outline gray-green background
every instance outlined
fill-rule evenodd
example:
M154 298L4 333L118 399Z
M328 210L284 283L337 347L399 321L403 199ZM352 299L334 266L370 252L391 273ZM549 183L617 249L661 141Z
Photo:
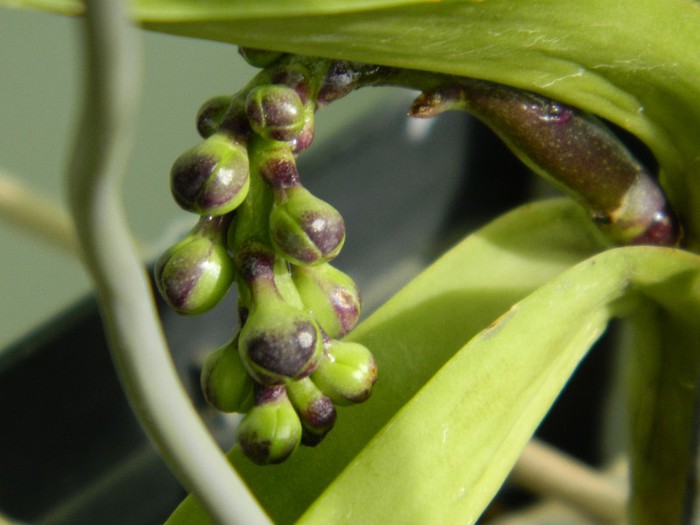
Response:
M232 46L143 32L145 59L143 97L137 131L137 144L124 185L124 195L129 219L136 236L151 253L156 246L162 246L193 223L193 217L177 208L169 196L168 171L179 153L200 141L194 127L194 117L200 104L210 96L235 92L256 71L241 60ZM80 20L35 12L0 10L0 166L40 192L62 201L64 196L63 179L77 118L81 85ZM78 260L0 220L0 291L0 349L23 336L88 292L91 286ZM386 96L386 92L366 89L318 115L316 144L309 153L361 113L370 110Z

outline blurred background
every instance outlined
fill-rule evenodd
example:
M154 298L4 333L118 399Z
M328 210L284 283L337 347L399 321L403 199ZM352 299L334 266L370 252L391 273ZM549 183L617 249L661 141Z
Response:
M124 199L132 228L148 259L194 223L193 217L176 206L169 193L169 172L171 164L184 150L199 142L194 123L198 107L211 96L235 92L256 72L238 56L235 46L143 32L144 55L143 96L135 149L124 185ZM65 169L72 146L81 93L81 37L79 20L37 12L2 9L0 15L0 169L8 172L41 193L63 202L65 193L63 182ZM76 258L26 234L4 220L0 220L0 288L3 298L0 302L0 349L17 340L88 292L90 285ZM349 101L341 101L318 116L317 144L329 140L347 125L392 96L389 90L364 90Z
M3 514L22 522L47 524L161 524L184 495L135 422L114 373L87 278L76 257L26 233L3 219L0 223L0 291L0 422L0 524ZM484 145L468 139L474 122L458 112L432 121L410 121L405 115L414 93L385 88L362 90L317 113L315 143L299 160L304 185L319 197L332 203L344 215L348 235L343 251L334 264L354 277L364 295L365 315L417 273L458 234L449 233L468 209L471 218L488 209L492 215L513 204L508 187L499 192L492 191L499 177L466 179L471 153ZM211 96L236 93L255 73L229 45L144 33L143 96L134 152L123 189L128 218L148 264L196 222L194 216L179 209L169 193L169 170L176 157L199 141L194 122L198 107ZM65 193L63 181L80 107L82 68L80 21L41 13L0 10L0 134L0 168L40 194L62 203ZM231 446L233 421L207 409L199 392L199 375L204 356L230 338L237 326L235 289L217 309L196 318L182 318L161 306L161 315L175 363L194 401L223 448ZM475 192L471 204L461 201L468 180L489 182L488 192ZM507 201L495 207L485 194ZM496 170L518 178L518 170Z
M76 257L26 233L4 220L0 220L0 423L0 512L22 522L46 524L161 524L184 495L135 422L115 377L87 277ZM355 278L364 296L364 317L459 238L491 218L529 199L551 194L505 148L491 132L465 114L454 112L427 121L409 120L405 115L414 94L402 89L364 89L317 113L315 144L298 159L304 185L317 196L335 205L346 220L347 241L335 265ZM199 142L194 120L199 106L211 96L236 93L256 72L239 57L234 46L143 32L144 58L143 94L135 148L123 189L128 219L149 263L193 225L196 217L179 209L169 194L169 173L172 163L185 150ZM82 70L80 21L36 12L0 10L0 167L36 191L62 204L65 192L63 182L80 106ZM205 315L185 319L160 306L163 323L178 370L197 407L223 448L231 445L233 421L206 408L197 384L204 356L232 336L236 328L236 296L233 290L221 305ZM586 461L599 462L598 437L609 356L598 350L586 360L539 434Z

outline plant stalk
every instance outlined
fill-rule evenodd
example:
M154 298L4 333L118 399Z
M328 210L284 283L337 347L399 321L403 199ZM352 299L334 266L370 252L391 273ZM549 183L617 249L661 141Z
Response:
M533 439L528 443L514 467L510 477L511 481L530 491L562 503L601 523L608 524L621 523L626 513L627 491L623 484L616 484L597 471L559 451L539 440Z
M62 250L72 255L78 254L78 243L70 216L57 202L34 191L0 168L0 216L10 224L24 230Z
M129 232L120 200L120 183L131 147L140 86L140 51L135 32L128 24L125 3L117 0L89 0L87 4L86 37L86 86L82 119L67 177L69 203L80 241L83 258L95 285L115 365L127 395L141 423L169 466L186 488L194 493L215 522L230 524L261 524L269 521L225 458L200 420L178 378L161 330L147 277Z

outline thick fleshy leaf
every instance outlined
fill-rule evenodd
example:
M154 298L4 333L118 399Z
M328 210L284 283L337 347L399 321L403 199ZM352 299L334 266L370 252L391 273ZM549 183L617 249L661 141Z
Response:
M297 521L299 510L310 503L308 498L332 482L301 518L300 523L469 522L478 516L501 484L515 459L578 363L614 313L644 312L653 303L669 343L678 343L673 330L680 330L682 346L661 345L667 358L672 355L670 372L656 366L657 355L644 351L634 354L641 372L634 388L633 429L643 457L634 463L647 497L666 483L658 475L689 463L688 421L682 417L692 406L692 387L699 360L695 345L700 302L700 257L675 249L638 247L609 250L576 265L524 298L449 359L457 340L468 339L484 323L486 312L501 311L507 291L525 290L563 269L552 261L565 264L596 248L595 241L583 232L584 218L570 205L560 202L526 206L473 235L446 255L360 326L354 338L374 348L384 371L372 402L340 413L339 426L319 449L301 452L275 470L252 468L235 452L232 458L277 524ZM678 414L658 404L649 412L649 400L659 393L681 410L682 425L677 425ZM189 499L170 521L179 524L178 515L202 517ZM643 514L658 497L636 502ZM543 241L549 237L540 227L554 234L552 246ZM677 373L685 367L683 384L678 384ZM664 508L656 516L669 516L672 511ZM675 475L675 490L683 476ZM392 420L387 418L403 405Z
M700 314L700 258L683 251L648 247L613 249L586 260L525 298L458 352L377 435L299 521L304 524L341 523L473 523L497 491L523 447L578 364L613 315L631 308L627 301L622 311L617 304L621 300L646 303L650 297L663 310L651 319L661 323L662 344L653 345L662 350L631 357L645 369L637 378L632 423L637 446L634 454L635 480L642 490L634 499L638 523L680 523L685 481L691 465L691 421L700 355L697 351L697 319ZM671 363L657 363L661 357Z
M579 207L568 201L551 201L526 206L502 217L456 246L369 318L357 327L348 338L362 343L372 350L379 364L380 375L372 397L364 404L339 410L336 426L321 445L313 449L301 449L284 464L266 470L251 464L237 450L230 455L236 467L276 523L293 523L389 420L440 368L462 345L516 302L567 268L591 255L601 247L599 234ZM186 523L177 517L186 514L191 521L190 497L171 518L171 524Z

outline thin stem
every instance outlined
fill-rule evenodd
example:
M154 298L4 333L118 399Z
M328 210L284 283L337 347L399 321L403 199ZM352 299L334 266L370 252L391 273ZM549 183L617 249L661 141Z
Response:
M623 484L616 484L602 474L571 457L536 439L530 441L515 465L511 474L511 481L537 494L565 503L597 521L608 524L620 523L624 519L626 511L627 492Z
M0 216L10 224L26 231L73 255L78 253L78 243L73 225L69 214L63 207L52 199L38 193L5 171L0 168Z
M128 25L124 2L115 0L89 0L88 5L85 49L87 53L87 81L83 116L67 178L70 207L76 224L84 259L95 285L110 343L114 362L132 406L144 427L166 461L188 490L194 493L217 523L242 524L270 523L204 427L179 381L160 327L149 284L129 232L120 201L119 182L125 169L132 142L140 79L140 53L135 33Z

